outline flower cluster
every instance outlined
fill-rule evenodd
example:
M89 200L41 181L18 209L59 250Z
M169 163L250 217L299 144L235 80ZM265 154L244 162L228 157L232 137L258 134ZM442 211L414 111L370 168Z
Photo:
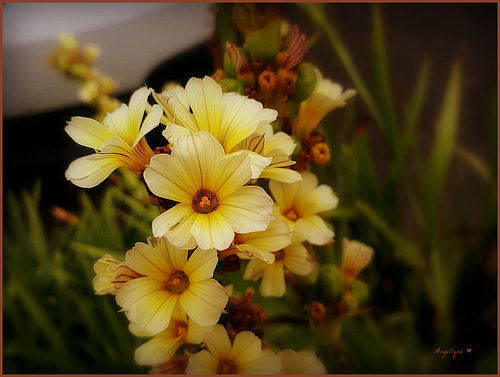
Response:
M276 30L277 16L274 11L257 27L243 25L247 49L226 43L226 64L211 77L191 78L185 86L175 85L160 94L145 86L134 92L128 105L123 104L100 121L75 116L65 129L77 143L94 149L95 153L75 160L67 169L65 177L79 187L89 188L101 184L117 167L126 167L135 173L161 211L151 224L152 235L147 244L139 242L127 252L123 262L107 254L96 262L94 286L97 294L112 294L130 321L130 329L135 335L150 338L135 351L136 363L152 367L154 373L244 373L327 373L324 365L312 350L279 350L265 341L264 326L267 316L265 308L253 303L255 292L250 288L239 298L232 294L231 285L222 286L220 276L238 276L248 282L260 280L259 295L266 297L283 297L302 280L307 283L323 284L331 291L323 301L311 300L301 309L310 317L312 328L317 329L339 318L337 307L361 302L356 276L369 262L373 250L359 242L345 240L343 267L319 266L317 248L333 244L335 232L323 215L339 206L339 200L331 186L320 183L307 164L295 164L297 152L315 155L314 131L326 113L342 105L354 94L354 90L343 92L339 85L323 79L317 69L301 63L305 52L305 37L295 25L278 42L278 49L273 55L261 50L255 41ZM153 149L145 139L146 134L161 124L166 146ZM242 25L242 14L253 9L240 8L237 18ZM293 118L289 110L295 102L299 114ZM237 83L242 90L231 92L229 83ZM230 274L241 269L242 275Z

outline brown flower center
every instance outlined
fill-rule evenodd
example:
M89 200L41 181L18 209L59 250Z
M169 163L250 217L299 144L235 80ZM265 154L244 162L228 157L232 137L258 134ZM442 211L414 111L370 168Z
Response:
M192 200L192 207L196 213L207 214L213 212L218 206L218 200L214 192L204 189L202 189L197 191Z
M275 255L275 261L279 261L284 259L284 251L282 250L277 251L272 253Z
M219 363L217 369L217 374L236 374L237 370L235 362L233 360L225 359L221 359Z
M172 273L169 277L165 284L165 289L170 292L173 293L181 293L185 291L188 287L189 285L189 277L182 271L177 271L173 273Z

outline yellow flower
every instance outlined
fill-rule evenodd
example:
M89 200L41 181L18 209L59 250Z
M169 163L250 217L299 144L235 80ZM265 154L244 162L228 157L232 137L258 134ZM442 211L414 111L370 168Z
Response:
M72 162L66 171L66 178L79 187L88 188L96 186L108 177L117 167L126 166L139 176L154 154L144 138L145 135L159 124L162 113L162 108L155 104L143 122L143 117L148 97L152 90L144 87L136 91L131 98L128 106L124 104L112 113L108 114L102 123L90 118L80 117L73 117L66 127L65 130L74 141L81 145L95 149L96 153L88 156L82 157Z
M251 178L250 160L245 153L226 156L220 143L209 133L202 131L179 137L172 149L172 155L160 154L153 157L150 164L144 173L144 178L150 190L157 196L179 202L177 205L158 216L153 222L153 235L167 237L171 243L181 248L193 248L197 245L203 249L215 248L219 250L228 249L236 233L246 233L265 230L273 216L273 201L261 187L251 186L244 186Z
M296 161L292 161L290 157L294 151L296 144L290 136L283 132L274 133L272 126L267 124L258 127L255 133L238 144L235 148L237 150L247 150L261 155L267 158L272 158L271 163L262 172L259 177L277 180L281 182L290 183L296 182L302 179L300 173L289 168Z
M264 231L256 232L252 232L245 234L236 234L232 243L229 248L219 253L219 256L223 258L233 254L237 254L242 258L256 258L267 263L273 263L275 259L273 252L279 251L290 244L291 240L291 232L289 226L285 221L278 219L274 219L270 221L268 228Z
M152 94L156 101L163 107L168 123L163 135L172 143L176 142L177 138L190 132L206 131L213 135L221 144L226 154L231 154L240 150L236 147L239 143L254 133L259 125L269 124L277 118L277 112L272 109L264 109L261 103L233 92L229 93L222 93L222 87L211 78L207 76L202 79L191 78L184 89L180 87L160 94ZM264 167L271 163L271 158L267 158L255 153L248 153L252 163L252 173L252 178L256 179Z
M315 88L309 97L301 103L299 113L292 126L292 133L299 141L306 135L312 132L324 117L331 111L335 109L346 105L345 101L356 95L355 89L349 89L344 92L341 85L328 79L324 79L320 71L315 69L317 78Z
M262 277L260 288L260 292L263 296L267 297L271 296L280 297L284 295L286 290L285 275L285 268L294 274L303 276L309 274L314 269L314 265L307 250L303 244L299 243L288 246L281 250L274 252L275 256L275 261L271 264L266 263L261 260L254 258L250 260L242 278L255 281Z
M229 298L224 289L216 280L212 279L213 273L218 260L216 250L202 250L196 249L188 259L188 250L182 250L172 246L165 238L157 238L155 247L142 243L136 243L135 247L126 254L126 265L143 276L127 281L118 291L116 297L116 301L124 310L130 321L135 322L147 332L151 334L155 334L166 329L170 325L172 313L177 304L195 323L204 326L216 324Z
M374 252L372 248L358 241L350 240L344 238L343 243L341 270L344 280L346 286L351 285L353 281L362 269L364 269L370 262Z
M198 344L202 343L206 334L211 330L213 326L202 326L195 323L192 319L187 317L186 314L179 310L174 310L170 323L168 327L140 346L135 351L135 362L139 365L158 366L170 360L174 355L179 347L183 344Z
M305 350L295 351L291 349L279 350L278 355L281 359L282 368L281 369L281 374L326 374L327 371L323 363L312 350Z
M207 349L201 351L190 356L186 370L186 374L279 374L281 365L280 358L270 350L262 350L262 342L255 334L249 331L242 331L237 334L232 345L226 330L223 325L217 324L206 337L205 342Z
M338 204L338 198L333 192L331 187L324 184L318 185L317 177L312 173L307 171L302 173L302 181L289 184L270 180L269 187L274 198L280 209L281 213L280 217L287 221L293 232L292 241L293 244L299 243L305 241L315 245L323 245L332 241L334 234L332 230L328 228L325 222L318 214L334 209Z

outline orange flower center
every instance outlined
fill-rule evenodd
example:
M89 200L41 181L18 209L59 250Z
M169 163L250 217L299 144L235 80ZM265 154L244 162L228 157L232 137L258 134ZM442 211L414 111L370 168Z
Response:
M198 213L205 214L213 212L218 206L218 200L214 192L204 189L202 189L197 191L192 200L192 207L194 211Z
M225 359L221 359L219 363L217 369L217 374L236 374L237 370L235 362L233 360Z
M188 326L187 323L183 322L179 322L177 325L177 335L180 336L185 336L187 334L187 330Z
M183 292L188 288L189 284L189 277L182 271L177 271L170 275L165 284L165 289L170 292L172 293L176 293L178 294Z
M284 213L284 216L290 220L292 221L296 221L300 216L294 209L290 209L290 210Z

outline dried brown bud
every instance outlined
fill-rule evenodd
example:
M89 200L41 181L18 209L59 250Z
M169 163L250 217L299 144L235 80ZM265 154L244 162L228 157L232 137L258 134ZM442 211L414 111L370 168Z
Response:
M322 303L315 301L310 304L309 309L311 317L316 320L319 321L324 319L326 314L326 309L325 307Z
M294 170L298 171L302 171L307 170L310 161L310 157L307 151L306 150L302 150L302 151L298 153L296 157L295 156L296 163L293 167Z
M226 271L231 272L238 271L241 267L241 261L239 257L234 254L229 256L223 260L223 265Z

